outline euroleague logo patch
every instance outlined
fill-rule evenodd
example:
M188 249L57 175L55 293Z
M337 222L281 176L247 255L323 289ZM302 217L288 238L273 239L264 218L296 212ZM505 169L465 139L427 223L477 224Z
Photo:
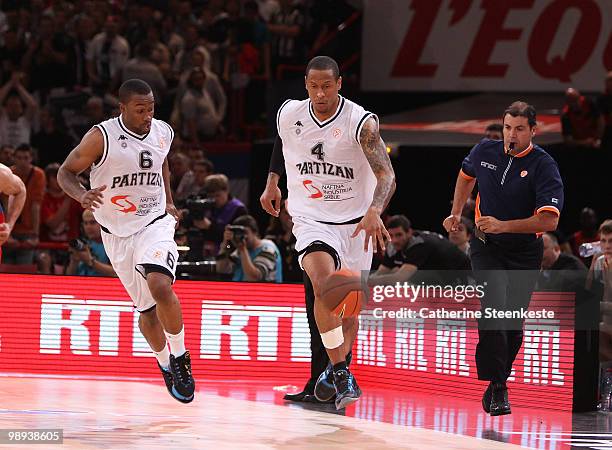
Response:
M520 177L523 178L528 175L528 171L524 170L522 172L521 170Z

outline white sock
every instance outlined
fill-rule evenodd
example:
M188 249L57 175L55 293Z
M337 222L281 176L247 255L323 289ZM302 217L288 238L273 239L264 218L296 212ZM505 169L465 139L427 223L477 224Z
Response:
M170 346L170 350L173 356L178 357L184 354L186 351L184 340L184 326L179 333L175 335L170 334L166 332L164 332Z
M170 351L167 344L165 342L164 347L160 352L153 351L154 354L161 367L165 369L169 369L169 363Z

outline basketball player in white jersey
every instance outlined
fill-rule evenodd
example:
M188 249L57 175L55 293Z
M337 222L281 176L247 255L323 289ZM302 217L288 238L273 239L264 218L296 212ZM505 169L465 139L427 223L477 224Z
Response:
M191 374L190 354L185 348L182 315L179 301L172 288L178 255L174 237L174 230L179 217L171 196L167 158L174 132L168 124L154 118L154 98L150 86L142 80L132 79L123 83L119 90L121 116L100 123L87 132L78 146L70 153L58 172L58 182L64 191L92 212L102 229L102 240L112 265L139 313L139 327L154 353L170 394L183 403L190 403L194 397L195 383ZM78 175L90 167L90 189L88 190L79 183Z
M293 230L301 265L312 282L315 297L314 312L318 329L330 360L328 368L320 375L313 393L319 401L330 401L335 394L336 409L340 409L357 400L361 392L347 366L346 359L358 330L358 320L354 318L340 319L319 300L325 281L336 269L345 268L355 271L370 270L373 251L378 244L383 250L389 236L380 217L395 189L395 176L384 143L380 137L377 116L338 94L342 82L337 63L329 57L319 56L312 59L307 66L305 81L309 98L305 100L287 100L278 111L277 118L278 137L275 143L266 188L260 199L263 207L270 215L278 216L281 198L278 182L281 175L287 171L288 209L294 224Z

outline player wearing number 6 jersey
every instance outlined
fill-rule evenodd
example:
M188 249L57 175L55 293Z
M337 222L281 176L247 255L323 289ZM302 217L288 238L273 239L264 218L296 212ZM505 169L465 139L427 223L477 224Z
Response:
M279 216L281 195L277 182L283 173L287 172L288 210L292 218L300 264L312 283L315 300L306 304L314 306L314 315L322 343L331 363L319 377L313 392L318 401L329 401L336 395L335 406L340 409L357 400L361 392L346 362L358 329L358 320L354 317L343 319L333 314L321 299L322 290L331 274L341 268L356 271L370 270L373 251L378 244L383 249L389 237L380 217L395 188L395 177L384 143L380 137L377 116L338 94L342 82L337 63L329 57L319 56L312 59L307 66L305 82L309 98L305 100L287 100L280 108L277 115L278 138L275 143L266 189L260 198L263 208L272 215ZM319 338L313 335L312 312L309 307L308 313L312 341Z
M132 79L123 83L119 90L121 115L98 124L88 131L80 143L69 155L58 172L58 182L64 191L94 213L95 220L101 225L103 243L112 265L139 313L139 327L156 356L168 390L174 398L184 403L190 403L194 397L195 383L192 376L189 352L185 350L183 324L180 303L172 288L174 280L178 253L174 238L174 230L179 217L171 197L167 157L174 134L170 126L164 122L153 118L154 98L150 86L142 80ZM91 190L87 190L79 182L78 175L89 167Z

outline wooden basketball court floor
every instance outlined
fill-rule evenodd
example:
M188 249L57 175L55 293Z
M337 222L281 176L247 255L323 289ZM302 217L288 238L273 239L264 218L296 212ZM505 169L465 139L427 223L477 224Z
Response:
M60 428L65 431L62 445L0 445L0 448L112 449L376 449L397 448L421 450L460 449L506 450L528 448L563 450L573 448L612 449L611 420L604 414L572 415L568 413L514 409L511 416L491 418L474 402L441 396L435 397L404 392L395 395L387 391L368 390L358 403L339 413L330 405L295 404L282 401L283 388L261 384L199 380L196 398L190 405L179 404L169 396L160 381L122 381L39 376L17 376L12 374L0 377L0 429L41 429Z

